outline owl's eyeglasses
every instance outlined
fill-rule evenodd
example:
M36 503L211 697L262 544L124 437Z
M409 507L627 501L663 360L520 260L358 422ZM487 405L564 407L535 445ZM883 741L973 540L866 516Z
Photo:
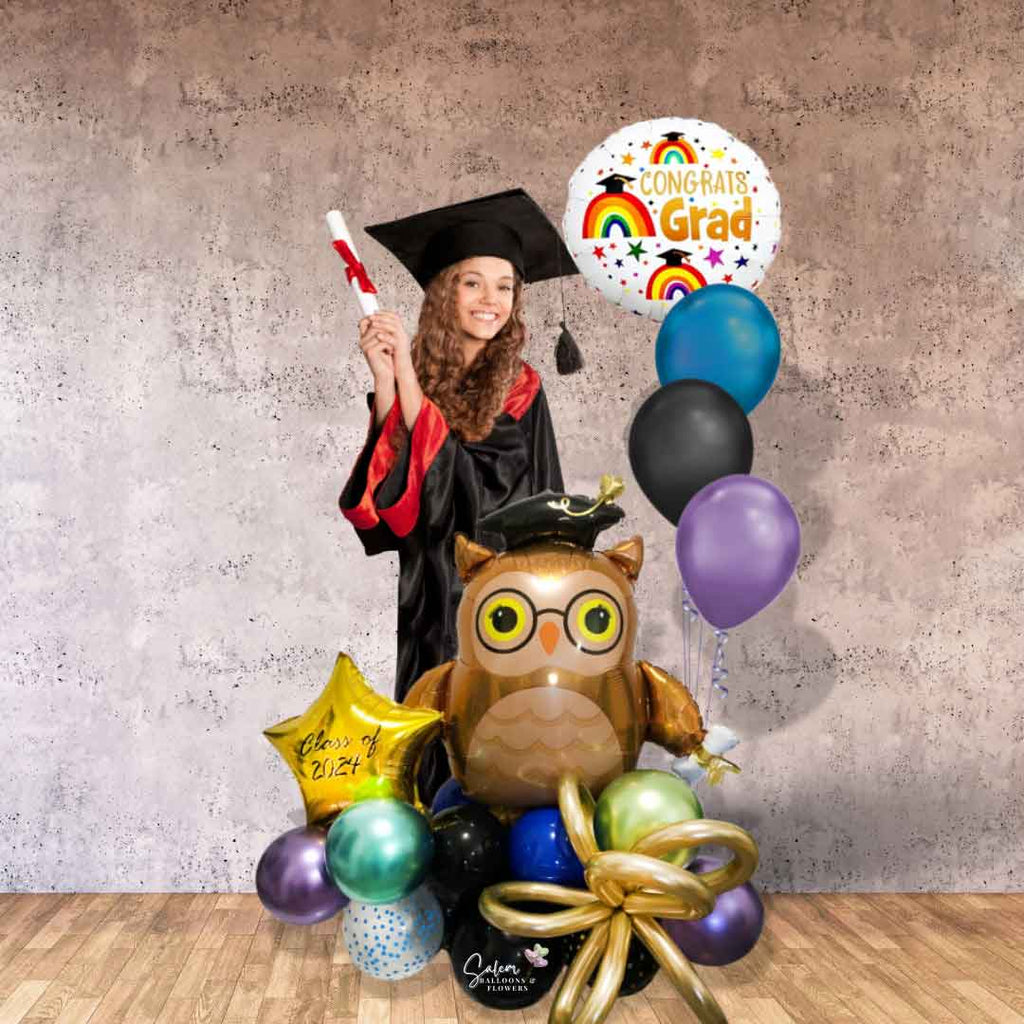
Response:
M496 653L513 653L525 647L534 637L541 615L552 614L562 617L563 633L577 649L586 654L605 654L617 645L623 631L623 613L618 600L610 593L597 589L584 590L575 596L566 608L536 607L529 595L515 588L504 588L493 592L481 601L476 620L477 638L485 648Z

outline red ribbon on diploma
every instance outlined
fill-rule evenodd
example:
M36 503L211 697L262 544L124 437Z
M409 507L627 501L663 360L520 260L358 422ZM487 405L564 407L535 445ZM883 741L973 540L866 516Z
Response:
M342 239L336 239L331 243L346 264L346 277L349 283L356 280L361 291L365 293L377 294L377 290L369 278L364 265L358 260L348 244Z

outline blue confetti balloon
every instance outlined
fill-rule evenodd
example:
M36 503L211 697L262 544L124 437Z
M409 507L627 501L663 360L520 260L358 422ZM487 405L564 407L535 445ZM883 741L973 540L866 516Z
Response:
M573 849L557 807L543 807L527 811L512 827L509 834L509 862L513 878L525 881L547 882L580 888L584 882L583 868Z
M750 290L730 284L714 284L694 291L675 304L669 311L659 331L656 346L656 367L662 385L685 378L707 381L725 389L747 414L758 404L771 387L779 367L781 352L779 333L775 320L765 303Z
M392 981L409 977L421 971L440 949L444 930L441 906L425 884L403 899L387 904L377 904L353 901L344 909L342 932L348 953L353 963L363 972L374 977Z

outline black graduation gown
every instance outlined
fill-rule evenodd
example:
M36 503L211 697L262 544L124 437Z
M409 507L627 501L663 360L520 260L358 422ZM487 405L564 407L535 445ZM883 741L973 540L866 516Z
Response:
M477 530L476 521L502 505L547 490L564 490L551 419L538 373L525 362L489 435L478 443L460 440L450 429L438 407L426 396L412 431L397 453L391 441L402 420L397 398L381 428L375 428L372 396L370 429L366 443L338 500L343 515L352 523L368 555L397 550L399 556L398 641L395 699L400 702L421 673L455 657L457 648L456 613L463 589L454 565L454 538L457 531L486 543ZM442 781L435 768L433 783Z

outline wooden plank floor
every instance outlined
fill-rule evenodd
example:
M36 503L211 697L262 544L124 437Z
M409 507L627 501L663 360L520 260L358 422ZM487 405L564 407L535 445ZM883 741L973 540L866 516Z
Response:
M551 998L521 1012L491 1012L470 1001L453 981L447 956L441 953L422 974L392 985L359 975L339 940L339 918L309 929L282 925L264 913L255 895L177 894L0 894L0 1024L350 1024L448 1024L495 1021L511 1024L543 1024ZM1024 1023L1024 895L779 895L768 898L764 938L746 959L725 969L700 969L734 1024L789 1022L944 1024ZM685 1024L695 1018L660 975L643 993L617 1001L610 1024Z

